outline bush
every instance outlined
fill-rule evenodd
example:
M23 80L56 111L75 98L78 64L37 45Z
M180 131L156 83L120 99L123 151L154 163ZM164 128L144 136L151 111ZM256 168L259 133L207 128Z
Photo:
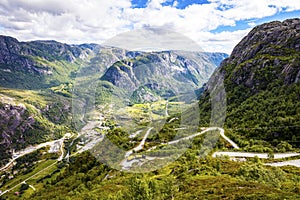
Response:
M279 168L267 168L262 165L263 164L258 163L254 163L252 164L248 164L241 166L237 173L238 177L243 180L250 181L255 181L270 184L277 187L280 187L280 182L286 180L286 176L284 172Z

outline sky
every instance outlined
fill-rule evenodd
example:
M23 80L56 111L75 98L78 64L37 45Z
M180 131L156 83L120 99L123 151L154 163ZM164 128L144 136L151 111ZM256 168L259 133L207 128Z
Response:
M277 20L300 17L300 0L0 0L0 34L14 37L21 41L42 40L55 40L69 44L96 43L101 44L115 36L130 31L151 28L163 29L176 32L194 41L205 51L230 53L236 44L255 26L267 22Z

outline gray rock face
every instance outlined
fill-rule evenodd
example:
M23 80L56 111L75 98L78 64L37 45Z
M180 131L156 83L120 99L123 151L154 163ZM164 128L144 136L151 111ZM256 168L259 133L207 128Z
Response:
M26 108L22 106L19 106L6 104L6 105L1 108L0 109L0 115L1 119L0 122L1 128L3 128L1 136L2 136L3 140L2 139L2 144L7 146L12 144L12 138L14 138L18 140L20 140L17 142L24 142L24 140L22 134L18 136L18 139L17 139L16 134L17 133L24 133L35 121L33 117L23 115L25 114Z
M237 65L251 59L258 53L263 54L267 54L280 55L280 52L276 52L278 48L286 48L293 49L296 51L300 50L300 19L289 19L282 22L276 21L269 23L263 24L256 27L244 38L241 41L234 49L229 59L228 58L228 63L235 62Z
M180 68L181 72L173 74L175 79L183 81L192 81L194 85L200 85L207 80L204 77L208 78L214 69L227 55L220 53L204 53L178 54L178 52L169 52L145 53L137 51L128 51L124 49L109 47L105 47L95 44L70 45L61 43L54 41L42 41L20 42L14 38L5 36L0 36L0 86L5 87L25 89L37 89L60 85L60 83L67 82L76 76L89 76L97 73L102 74L107 70L107 74L104 79L109 81L118 86L127 86L132 88L136 87L141 77L136 75L137 71L141 68L137 66L142 64L147 65L151 63L150 71L152 70L158 76L168 76L170 71L174 72ZM85 67L79 72L76 61L84 62ZM209 66L204 63L213 63L215 67ZM113 65L119 67L106 70ZM120 66L120 61L124 62L124 66ZM200 57L200 64L195 62ZM135 60L137 57L142 58L140 61ZM166 66L171 66L167 70ZM120 70L114 71L118 68Z
M63 44L55 41L44 41L20 42L14 38L5 36L0 36L0 86L5 87L27 89L44 88L48 86L52 86L58 84L58 80L64 79L69 76L65 71L70 71L74 62L79 59L84 59L91 50L83 47L72 45ZM59 66L56 68L57 62ZM52 65L48 64L52 62Z
M20 44L16 39L10 37L2 36L0 38L0 64L6 65L8 67L19 68L20 70L29 69L33 67L34 67L34 62L31 60L23 56L21 53L22 46Z
M11 90L5 95L1 93L5 90L1 90L0 99L0 148L1 152L0 157L0 167L10 156L12 151L22 149L29 145L32 145L60 137L60 132L63 124L67 126L69 114L71 109L69 101L53 97L47 104L42 106L37 103L24 101L20 100L27 98L26 94L21 98L22 94L18 94L18 98L11 97L8 95L14 95L14 91ZM36 96L36 98L43 98L40 96Z
M25 141L24 134L29 128L32 128L32 126L35 122L34 118L25 114L26 113L26 109L24 106L8 104L2 104L4 105L0 107L0 135L1 155L1 159L5 160L6 159L10 156L12 148L15 148L17 143L22 145ZM0 164L4 164L2 163L0 162Z
M269 84L277 80L282 80L283 84L290 84L299 82L300 64L300 54L299 56L300 48L300 19L290 19L282 22L277 21L260 25L254 28L234 49L230 57L224 60L221 65L215 76L222 76L234 85L243 85L248 88L251 88L253 93L266 89ZM212 80L216 78L212 76Z
M214 122L208 111L215 105L209 102L220 102L223 108L226 106L226 114L225 127L233 130L233 135L240 136L246 140L255 139L267 142L272 146L279 144L275 141L294 141L291 145L299 147L298 139L299 135L299 129L297 125L299 122L299 107L300 97L299 93L300 55L300 51L299 47L300 43L300 19L290 19L282 22L272 22L255 27L234 49L229 58L225 59L209 80L199 100L200 110L200 115L204 116L201 123L205 125ZM220 86L220 82L224 83L226 93L222 93ZM226 105L222 105L221 98L226 99ZM215 118L222 118L222 114L221 116Z
M147 85L158 85L158 87L166 86L166 88L177 87L178 90L183 90L188 87L197 89L203 85L209 78L217 66L227 55L222 53L212 53L190 52L168 51L163 51L164 52L141 53L143 52L135 53L131 52L130 55L135 55L135 57L122 60L113 64L104 74L101 79L110 82L116 86L129 91L137 90L139 87Z
M0 36L0 64L11 65L15 67L20 70L25 70L34 69L35 71L43 73L43 72L38 70L37 67L41 67L31 59L30 56L38 56L45 59L50 61L55 59L60 60L65 60L69 62L74 62L75 59L81 56L82 52L82 48L76 46L72 46L54 41L44 41L24 42L20 42L14 38L6 36Z

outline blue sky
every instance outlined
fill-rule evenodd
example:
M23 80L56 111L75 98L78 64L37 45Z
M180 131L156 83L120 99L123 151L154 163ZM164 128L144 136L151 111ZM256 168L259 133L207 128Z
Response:
M189 6L189 5L196 4L208 4L210 3L206 0L178 0L180 1L172 0L168 0L161 4L164 6L173 6L179 9L183 9ZM135 8L143 8L147 7L148 1L149 0L132 0L132 7ZM174 3L176 4L175 6ZM178 2L176 3L174 2Z
M223 31L233 31L246 29L253 26L250 25L259 24L277 20L282 21L289 18L299 18L300 16L300 10L292 11L288 12L284 12L284 8L283 11L271 16L260 18L256 18L245 20L236 21L236 22L235 26L221 26L210 32L215 33L219 33ZM196 5L209 4L212 2L205 0L168 0L163 3L162 2L162 6L169 6L174 7L178 9L184 9L189 6ZM132 0L132 8L146 8L149 1L147 0ZM223 11L226 7L222 9L220 7L218 10ZM230 7L227 8L228 10Z
M276 14L268 17L260 18L255 18L247 20L243 20L237 21L235 26L221 26L216 29L211 31L213 33L219 33L223 31L233 31L246 29L253 26L251 24L259 25L260 24L266 23L272 21L282 21L286 19L293 18L299 18L300 16L300 12L299 10L297 11L288 12L278 13Z
M55 40L67 43L87 43L91 42L100 44L121 33L147 28L160 28L176 32L181 34L196 42L204 51L216 51L230 53L235 45L255 26L267 22L277 20L281 21L290 18L300 17L300 0L63 0L51 0L47 1L43 0L34 0L30 1L24 0L0 0L0 34L13 36L22 41L44 39Z

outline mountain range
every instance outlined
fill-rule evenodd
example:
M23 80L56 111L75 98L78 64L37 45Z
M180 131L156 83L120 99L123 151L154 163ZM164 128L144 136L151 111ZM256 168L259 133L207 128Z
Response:
M300 19L289 19L282 22L276 21L257 26L237 44L229 57L222 53L190 52L172 51L152 52L130 51L114 47L105 47L95 44L69 45L51 41L18 42L15 38L0 36L0 67L1 73L0 88L0 137L1 165L8 161L14 149L21 149L29 145L61 138L66 132L75 134L80 131L74 126L74 119L88 125L91 116L87 116L92 109L91 103L95 103L98 107L113 97L117 97L128 103L128 107L139 114L138 119L144 115L148 105L161 106L149 103L161 100L166 101L184 91L184 86L192 89L199 101L199 130L214 125L214 116L226 117L224 123L225 134L240 147L239 151L249 152L268 153L267 161L262 161L257 157L232 160L227 157L212 157L210 151L205 158L201 154L204 146L213 146L213 151L234 151L228 141L214 135L209 140L205 140L205 134L195 137L191 146L179 159L161 168L148 173L137 174L117 170L100 162L88 151L74 154L66 159L59 161L47 158L38 150L34 155L18 160L16 165L2 174L0 188L4 190L14 187L17 181L26 180L21 186L16 188L21 194L5 194L2 198L46 199L203 199L299 199L300 184L299 168L290 166L280 167L266 166L267 162L271 162L273 153L299 152L300 142ZM166 117L167 125L158 136L152 135L145 139L144 147L150 149L158 145L158 149L154 149L153 156L162 148L167 153L177 150L171 145L164 149L167 138L175 132L180 116L176 113ZM105 133L112 142L128 147L135 146L135 140L142 141L142 137L128 135L111 120L102 125L114 129ZM72 141L65 141L65 151L73 153L70 149L76 149L82 141L77 138ZM71 108L75 101L76 105L76 117ZM30 190L29 185L34 186L36 190ZM34 177L28 180L32 173L36 173ZM142 160L143 156L135 159Z
M200 88L208 79L215 69L227 55L223 53L185 52L172 51L158 52L136 52L113 47L105 47L95 44L70 45L52 41L43 41L21 42L14 38L6 36L0 36L0 81L1 93L0 124L1 162L5 163L12 153L12 149L18 150L30 144L36 144L61 137L66 132L75 131L71 118L72 107L71 103L72 99L85 99L87 94L89 99L93 91L86 91L85 85L92 82L97 83L100 91L96 96L96 101L100 102L116 90L131 90L132 95L128 97L128 101L141 102L152 100L149 96L143 95L138 98L130 98L136 95L143 86L148 88L152 97L159 98L158 86L162 90L173 87L183 88L189 87L195 89ZM155 84L157 89L152 90ZM162 85L167 81L168 85ZM187 87L183 84L190 84ZM80 87L84 87L82 92ZM89 103L84 101L84 105Z

